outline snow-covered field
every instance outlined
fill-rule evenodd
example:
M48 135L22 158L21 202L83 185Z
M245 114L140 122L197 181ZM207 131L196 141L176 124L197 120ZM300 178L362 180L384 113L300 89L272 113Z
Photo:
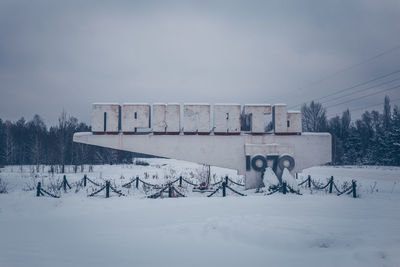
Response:
M67 193L61 192L61 198L35 197L35 184L40 180L46 189L61 181L62 174L49 174L47 165L38 173L32 173L32 166L8 166L0 170L0 178L8 184L9 194L0 194L0 266L211 266L400 266L400 167L316 167L305 170L299 176L299 182L310 174L312 178L324 184L332 174L338 185L357 179L359 198L355 199L347 195L338 196L321 191L300 187L301 195L277 193L269 196L249 190L245 191L238 186L233 188L248 195L242 197L229 193L225 199L219 194L208 199L204 194L191 192L191 187L180 188L187 198L148 199L143 188L122 189L126 197L119 197L113 194L107 200L102 193L95 197L86 197L97 187L90 185L84 189L77 186L84 173L74 173L68 168L67 178L73 188ZM94 166L94 170L87 176L99 183L108 180L119 189L137 175L149 183L162 184L181 175L193 182L198 183L198 176L203 177L207 169L195 164L162 159L152 159L149 166L126 165L108 166ZM211 182L216 182L226 175L238 183L243 183L243 178L236 175L235 171L211 167Z

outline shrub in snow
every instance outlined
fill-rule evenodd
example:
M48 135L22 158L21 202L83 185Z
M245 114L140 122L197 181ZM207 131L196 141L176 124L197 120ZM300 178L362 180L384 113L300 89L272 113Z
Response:
M143 160L135 160L135 165L148 166L149 166L149 163Z
M346 181L345 180L341 186L340 185L340 190L342 190L342 191L350 187L351 186L351 182Z
M36 186L37 182L35 178L38 176L31 176L29 180L26 182L25 183L23 188L21 189L24 191L32 191L36 189Z
M276 175L270 166L265 169L263 181L264 185L266 188L270 188L274 187L279 184L279 181Z
M147 185L143 183L142 184L142 189L145 193L146 194L150 192L150 190L151 192L153 188L152 187Z
M376 180L373 185L370 185L369 191L371 194L375 192L378 192L378 189L376 188L377 184Z
M0 194L3 194L8 193L8 184L0 178Z
M73 192L77 193L79 192L82 187L83 189L83 180L79 180L81 181L73 182L71 185L71 187L75 187L75 191Z
M221 180L218 176L217 178L217 174L215 172L212 176L212 178L210 182L213 183L219 182Z
M210 166L206 165L202 165L202 166L196 169L195 177L193 178L197 178L199 184L200 183L207 183L210 177Z
M61 189L62 181L61 179L49 179L49 183L48 181L47 186L46 190L47 190L51 193L57 195L59 195ZM43 185L44 184L42 180L42 187Z
M312 185L314 185L310 188L317 187L315 188L322 187L329 181L327 180L326 182L322 182L318 179L312 179ZM324 189L327 190L327 188Z
M287 185L294 190L297 191L299 190L298 185L296 179L292 176L287 168L285 168L282 175L282 180L285 181L286 181Z

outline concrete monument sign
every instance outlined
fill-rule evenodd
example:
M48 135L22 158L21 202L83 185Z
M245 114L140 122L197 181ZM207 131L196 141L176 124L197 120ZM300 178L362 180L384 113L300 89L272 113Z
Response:
M129 151L143 153L235 169L246 177L245 183L247 188L256 188L260 183L263 169L270 166L280 178L284 167L293 173L309 167L330 162L331 158L331 137L329 133L302 133L301 128L301 113L297 111L287 111L286 104L252 104L242 106L238 104L184 104L182 109L180 104L167 104L159 103L152 106L144 103L119 104L95 103L92 110L92 133L74 133L74 141L76 142Z

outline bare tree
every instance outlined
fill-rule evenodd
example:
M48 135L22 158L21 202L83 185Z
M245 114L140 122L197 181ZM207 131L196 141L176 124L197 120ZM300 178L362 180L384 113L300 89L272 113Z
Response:
M58 139L59 153L61 168L61 172L64 173L65 171L66 152L67 144L67 116L65 110L63 110L58 120L59 122L58 128L59 126Z
M343 112L341 120L341 131L340 135L342 138L346 138L348 135L350 128L351 119L351 115L349 109L347 109L347 110Z
M391 122L391 111L390 100L389 96L386 95L384 99L384 103L383 120L383 126L385 130L389 130Z
M327 128L326 109L319 103L312 101L308 107L307 104L304 104L301 109L302 113L302 121L303 131L318 132L322 132L327 130Z
M35 164L36 166L37 171L39 171L39 165L42 160L43 154L44 154L42 141L42 137L45 135L46 131L46 127L43 121L40 117L39 115L34 115L33 120L28 123L28 127L29 131L32 136L32 138L30 146L31 162Z
M16 149L14 137L12 131L12 126L11 122L7 121L5 127L6 128L5 133L5 139L6 137L5 146L5 160L6 164L11 164L15 163Z

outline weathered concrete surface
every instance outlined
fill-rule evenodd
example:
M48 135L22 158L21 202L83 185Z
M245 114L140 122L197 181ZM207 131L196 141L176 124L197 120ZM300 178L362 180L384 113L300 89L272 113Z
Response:
M248 115L250 114L252 115L251 124L251 132L254 133L265 133L265 122L264 118L265 114L271 114L271 105L267 104L245 104L243 110L244 110L244 114Z
M289 124L287 127L286 131L289 133L297 133L302 132L302 114L298 111L288 111L287 114L287 120Z
M214 134L240 134L241 128L241 108L240 104L214 104L214 122L213 120L214 127Z
M144 130L150 132L150 105L145 103L143 104L130 103L122 104L122 122L121 120L122 131L128 133L133 133Z
M288 135L288 136L264 134L265 135L247 135L247 134L227 136L209 135L155 135L151 134L141 135L94 135L91 133L76 133L73 138L74 142L83 143L122 150L150 154L170 158L223 167L237 170L246 177L246 188L254 188L258 186L260 182L260 173L253 170L246 171L246 155L252 156L257 155L289 155L295 159L295 166L292 172L298 172L305 168L330 162L331 160L331 135L327 133L304 133L301 135Z
M210 116L211 112L209 104L184 104L183 115L183 126L184 132L189 134L200 133L206 134L210 133L211 129L210 120Z
M119 129L118 121L119 119L119 104L115 103L94 103L92 106L91 124L93 132L99 132L118 133Z

